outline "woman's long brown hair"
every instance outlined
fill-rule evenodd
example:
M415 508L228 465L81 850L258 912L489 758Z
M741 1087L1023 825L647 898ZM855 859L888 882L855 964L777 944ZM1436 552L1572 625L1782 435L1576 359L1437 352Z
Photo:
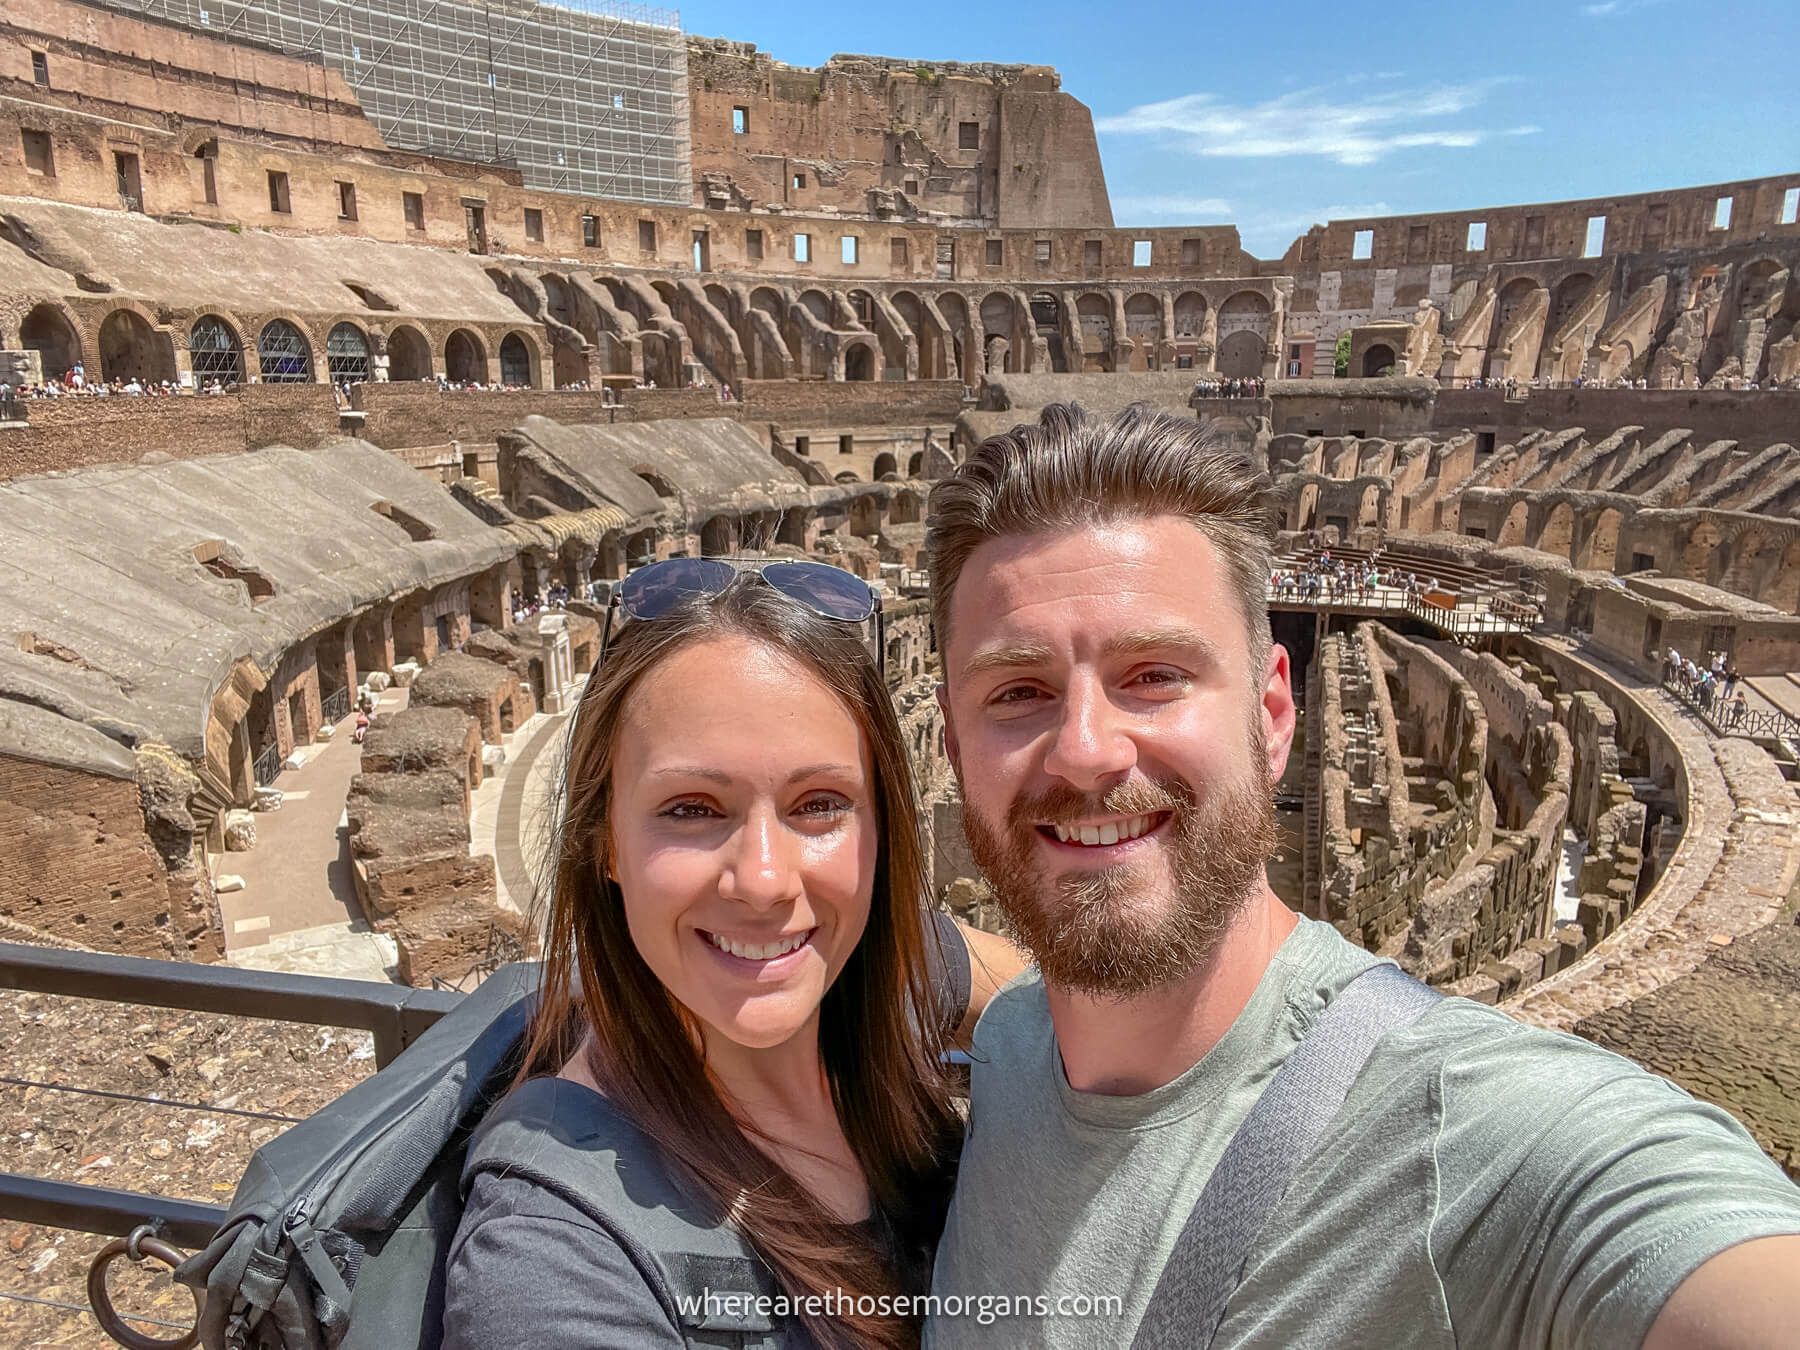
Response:
M624 709L633 690L676 651L719 635L736 634L769 645L826 686L855 717L873 760L882 842L866 931L820 1006L820 1053L842 1128L862 1168L878 1212L893 1218L906 1246L936 1238L909 1230L948 1144L960 1131L942 1071L943 1012L924 970L926 867L908 759L888 692L854 625L822 619L750 576L718 596L686 602L666 616L630 624L613 640L574 717L558 789L563 811L550 843L547 874L554 877L545 932L543 991L518 1079L559 1070L592 1029L592 1069L607 1098L662 1148L671 1167L698 1197L731 1221L766 1262L784 1291L800 1297L841 1290L848 1297L903 1292L886 1247L841 1223L755 1143L705 1064L697 1020L673 999L639 954L627 928L621 893L605 867L614 753ZM917 1320L848 1315L803 1319L822 1345L901 1347L918 1343Z

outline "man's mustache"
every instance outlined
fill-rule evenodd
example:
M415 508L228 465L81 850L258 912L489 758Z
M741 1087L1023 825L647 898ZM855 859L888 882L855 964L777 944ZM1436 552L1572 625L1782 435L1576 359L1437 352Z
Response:
M1098 796L1080 791L1065 784L1055 785L1040 792L1017 797L1008 812L1008 824L1017 829L1032 829L1040 825L1069 825L1100 815L1145 815L1180 812L1194 806L1195 794L1184 780L1172 778L1163 780L1134 779L1119 785Z

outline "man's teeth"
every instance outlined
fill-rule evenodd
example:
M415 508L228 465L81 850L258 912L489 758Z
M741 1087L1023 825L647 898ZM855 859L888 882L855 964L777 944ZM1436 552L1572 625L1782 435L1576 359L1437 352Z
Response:
M1139 837L1150 827L1152 816L1142 815L1119 821L1108 822L1098 826L1065 826L1058 824L1053 826L1057 838L1063 843L1077 843L1088 846L1107 846Z
M768 943L742 943L714 934L706 934L712 944L720 950L743 959L756 960L769 960L793 951L805 943L810 934L810 930Z

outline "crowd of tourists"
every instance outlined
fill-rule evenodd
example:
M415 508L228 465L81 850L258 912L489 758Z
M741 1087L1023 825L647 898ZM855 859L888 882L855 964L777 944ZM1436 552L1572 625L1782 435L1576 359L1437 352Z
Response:
M64 374L14 386L9 381L0 381L0 402L71 397L159 397L191 393L172 380L150 380L132 376L101 381L88 381L83 366L77 364ZM202 392L223 392L215 387Z
M1697 663L1671 646L1662 656L1662 682L1665 687L1691 700L1704 713L1713 716L1728 726L1736 726L1746 714L1747 705L1738 668L1723 652L1704 653L1702 663Z
M1774 379L1760 381L1738 377L1715 377L1704 385L1694 376L1665 385L1652 385L1644 376L1634 377L1621 376L1611 379L1598 379L1579 375L1569 380L1558 380L1537 376L1524 380L1514 377L1467 377L1455 381L1455 387L1465 389L1502 389L1511 397L1522 391L1549 389L1610 389L1647 390L1655 388L1756 391L1763 390L1800 390L1800 376L1785 383Z
M1248 378L1234 377L1202 379L1195 382L1194 397L1210 399L1239 398L1260 398L1266 395L1266 381L1259 377Z
M1414 571L1381 565L1379 548L1363 559L1350 561L1333 557L1327 548L1317 555L1301 559L1295 566L1274 568L1270 575L1269 594L1271 599L1314 603L1345 598L1368 599L1383 587L1400 589L1411 596L1438 590L1438 580L1434 575L1421 580Z

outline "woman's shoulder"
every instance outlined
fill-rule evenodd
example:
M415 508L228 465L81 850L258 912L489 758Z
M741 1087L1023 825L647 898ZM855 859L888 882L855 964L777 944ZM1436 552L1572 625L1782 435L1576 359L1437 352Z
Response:
M773 1293L765 1271L730 1224L693 1200L650 1138L594 1089L565 1078L531 1078L498 1102L472 1137L463 1170L464 1208L450 1254L446 1312L446 1350L524 1339L536 1343L587 1347L683 1345L682 1328L700 1314L680 1306L706 1292L695 1285L694 1271L706 1270L708 1288Z

